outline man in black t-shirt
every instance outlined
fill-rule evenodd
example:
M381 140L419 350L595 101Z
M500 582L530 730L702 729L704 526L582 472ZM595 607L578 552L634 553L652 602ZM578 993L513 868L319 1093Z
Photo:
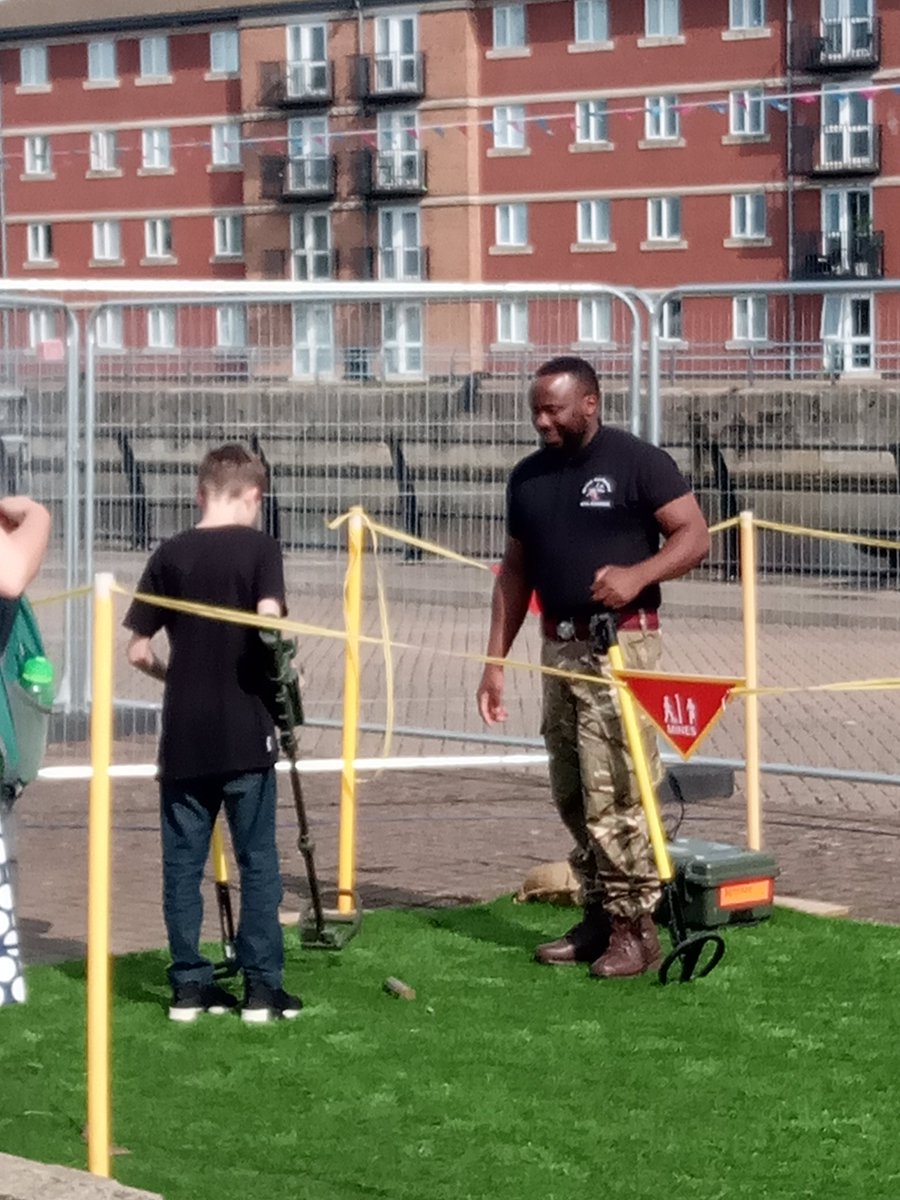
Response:
M193 616L135 598L123 622L132 634L127 651L130 664L165 684L159 758L163 863L163 904L172 960L169 975L173 990L170 1019L191 1022L202 1012L223 1013L238 1006L237 998L214 982L212 965L198 949L203 908L200 888L215 819L224 805L240 874L241 902L236 958L246 980L242 1019L253 1022L298 1015L302 1001L283 990L283 940L277 912L282 896L275 832L277 743L272 719L264 699L268 691L263 647L256 628ZM267 475L258 457L239 445L226 445L207 454L198 471L199 524L162 543L149 559L137 592L280 617L286 609L281 551L276 541L256 528ZM167 664L157 658L151 639L164 628L171 648Z
M533 589L543 609L543 664L572 673L610 677L608 659L592 645L591 617L602 611L614 610L622 655L628 667L655 670L660 655L660 582L683 575L703 560L708 550L708 528L690 488L667 453L620 430L599 425L599 385L593 369L582 359L564 356L544 364L536 374L530 394L533 423L544 446L514 467L507 489L507 546L494 588L487 656L505 658L525 616ZM639 975L660 965L660 948L652 916L661 892L614 689L547 674L543 678L543 732L548 751L551 788L559 813L577 843L571 859L584 887L584 919L559 940L537 947L536 960L551 965L588 962L593 975L605 978ZM502 665L487 664L477 693L480 713L488 725L504 720ZM653 726L642 716L645 745L656 783L662 776Z

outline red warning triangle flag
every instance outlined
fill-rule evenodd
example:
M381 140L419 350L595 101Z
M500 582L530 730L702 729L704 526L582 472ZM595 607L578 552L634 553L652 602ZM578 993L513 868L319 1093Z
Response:
M744 685L744 679L685 675L666 675L649 672L627 670L618 673L617 677L625 681L633 697L662 734L684 759L688 759L722 713L727 699L733 689Z

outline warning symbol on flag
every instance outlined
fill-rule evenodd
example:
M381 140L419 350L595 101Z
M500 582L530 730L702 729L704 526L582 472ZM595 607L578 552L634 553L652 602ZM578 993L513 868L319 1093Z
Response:
M684 759L688 759L722 713L727 699L733 689L744 685L744 679L685 675L671 676L649 672L625 670L617 674L627 685L634 698L654 724Z

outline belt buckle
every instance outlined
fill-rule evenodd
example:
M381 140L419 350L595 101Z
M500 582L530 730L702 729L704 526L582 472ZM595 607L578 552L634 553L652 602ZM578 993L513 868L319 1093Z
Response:
M574 640L576 631L574 622L570 620L562 620L556 624L556 634L558 639L562 641L569 641Z

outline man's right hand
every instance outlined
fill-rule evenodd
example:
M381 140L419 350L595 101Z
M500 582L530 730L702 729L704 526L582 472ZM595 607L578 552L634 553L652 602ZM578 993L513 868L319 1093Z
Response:
M485 665L481 681L477 693L478 708L483 721L489 726L505 720L509 714L503 705L504 672L502 666L490 663Z

